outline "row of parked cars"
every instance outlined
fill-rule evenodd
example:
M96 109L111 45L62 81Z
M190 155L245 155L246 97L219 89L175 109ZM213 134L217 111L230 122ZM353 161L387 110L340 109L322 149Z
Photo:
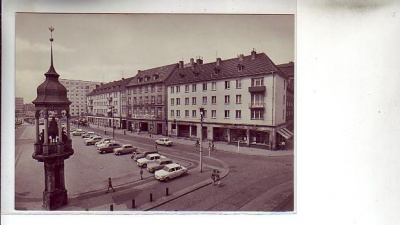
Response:
M164 181L168 181L174 178L184 175L188 174L188 169L185 167L173 162L172 160L160 154L157 150L147 151L140 151L135 147L130 144L121 144L115 141L110 138L105 138L91 131L85 132L81 129L76 129L72 131L72 136L81 136L87 146L91 145L95 145L98 152L102 154L109 153L113 153L116 155L128 154L132 154L131 159L135 160L137 165L142 168L146 168L149 172L154 173L157 180ZM162 138L155 141L157 145L171 146L174 143L167 138Z

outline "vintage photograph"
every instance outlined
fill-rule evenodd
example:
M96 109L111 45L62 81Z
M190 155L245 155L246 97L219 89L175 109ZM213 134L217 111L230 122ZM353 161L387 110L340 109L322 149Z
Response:
M296 191L295 92L295 14L125 14L15 13L15 211L27 211L176 212L222 212L295 213Z

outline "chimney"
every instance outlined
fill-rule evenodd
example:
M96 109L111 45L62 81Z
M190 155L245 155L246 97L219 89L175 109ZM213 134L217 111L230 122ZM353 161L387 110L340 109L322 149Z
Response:
M190 66L193 67L194 65L194 59L192 58L190 58Z
M242 55L241 53L238 58L239 58L239 61L243 61L244 57L243 53Z
M216 66L220 66L221 62L221 58L217 58L216 61Z
M180 69L184 68L184 62L183 61L179 61L179 67Z
M251 52L251 60L254 60L256 57L256 52L254 48L253 49Z
M100 88L100 85L96 84L96 89Z
M197 65L202 65L203 64L203 60L200 58L199 57L196 61Z
M138 73L142 72L140 71L142 70L138 70Z

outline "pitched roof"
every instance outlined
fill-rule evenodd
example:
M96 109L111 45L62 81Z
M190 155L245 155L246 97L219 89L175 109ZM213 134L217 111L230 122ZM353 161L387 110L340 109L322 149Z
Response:
M294 62L288 62L290 63L281 64L277 65L280 69L281 70L285 73L286 73L288 77L293 77L294 75Z
M169 64L171 65L167 65L149 69L141 71L142 70L138 71L138 74L127 84L128 88L130 86L136 86L146 84L157 83L162 82L169 78L174 69L178 67L178 64ZM140 78L142 80L139 82Z
M102 94L115 92L120 91L122 91L126 89L126 84L130 82L133 78L134 77L129 77L131 78L124 78L120 80L115 81L104 84L98 87L86 95L89 96Z
M217 62L213 62L205 64L196 64L192 67L188 67L180 68L176 69L171 78L167 81L167 85L170 85L186 83L191 83L214 80L218 80L230 78L240 77L258 74L264 74L272 72L275 72L280 75L286 77L286 76L272 61L265 53L258 53L258 54L254 52L255 56L253 60L251 55L233 58L225 60L221 60L219 65L217 67ZM243 67L241 71L239 71L239 67Z

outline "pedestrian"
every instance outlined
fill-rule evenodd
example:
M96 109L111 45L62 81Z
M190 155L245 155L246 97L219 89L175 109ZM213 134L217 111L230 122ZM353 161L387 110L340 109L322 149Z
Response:
M114 187L113 189L111 178L108 178L108 188L106 192L107 194L110 188L113 190L114 193L115 191Z
M212 144L212 150L215 151L216 151L216 149L213 141L211 142Z
M215 181L216 185L219 186L220 186L220 182L221 184L220 179L220 171L218 170L216 170Z
M211 178L213 182L214 187L216 183L216 170L214 169L211 175Z
M159 145L155 144L155 149L158 150L158 146Z
M140 172L141 180L143 180L143 168L140 168Z
M285 150L285 142L283 140L281 144L282 150Z

